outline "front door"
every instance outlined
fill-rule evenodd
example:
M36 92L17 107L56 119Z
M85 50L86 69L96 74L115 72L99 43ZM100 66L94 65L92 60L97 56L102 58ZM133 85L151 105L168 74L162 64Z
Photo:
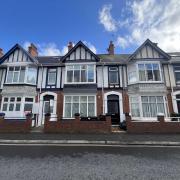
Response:
M107 106L108 110L108 114L112 115L111 116L112 125L119 125L120 123L120 118L119 103L119 96L115 95L109 95L108 98Z

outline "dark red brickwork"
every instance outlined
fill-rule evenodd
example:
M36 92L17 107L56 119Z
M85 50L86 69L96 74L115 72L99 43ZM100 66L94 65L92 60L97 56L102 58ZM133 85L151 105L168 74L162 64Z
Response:
M81 121L79 116L76 116L75 119L70 119L55 121L49 121L49 116L47 116L45 120L44 128L44 132L47 133L110 133L111 131L111 118L110 116L106 116L105 121Z
M165 122L164 120L164 116L160 116L156 118L158 118L158 121L154 122L146 122L136 121L132 121L130 116L126 116L127 132L130 133L180 133L180 122Z
M0 118L0 133L29 133L31 129L31 126L32 122L31 118L27 118L26 120L6 120L2 118Z

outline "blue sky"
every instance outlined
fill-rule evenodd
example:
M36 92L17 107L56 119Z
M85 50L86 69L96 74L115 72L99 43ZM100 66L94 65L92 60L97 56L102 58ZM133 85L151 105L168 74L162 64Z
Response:
M29 1L25 0L2 0L0 14L1 20L0 27L0 47L4 49L5 52L11 48L14 44L19 43L26 48L32 42L37 45L41 55L59 55L64 54L67 50L66 46L69 41L76 43L80 40L84 41L92 50L98 53L105 53L110 40L114 41L116 48L116 53L126 53L133 52L146 38L150 38L153 41L157 42L162 49L168 51L180 51L180 17L180 0L159 0L158 2L154 0L114 0L110 1L106 0L93 0L89 1L81 0L54 0L50 1L40 0L33 0Z

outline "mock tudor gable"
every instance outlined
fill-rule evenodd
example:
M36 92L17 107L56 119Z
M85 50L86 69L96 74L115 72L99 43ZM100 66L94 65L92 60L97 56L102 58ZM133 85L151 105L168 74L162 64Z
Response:
M99 57L94 54L85 44L80 41L76 44L76 45L69 50L69 51L62 59L63 62L67 61L70 62L74 61L78 62L79 61L81 62L86 61L84 62L89 61L91 62L95 61L93 62L99 61Z
M158 47L156 43L154 43L148 39L129 57L129 61L133 60L148 59L156 59L169 60L170 58L170 56L161 49Z
M11 48L0 60L0 64L9 63L7 64L12 63L26 63L24 62L29 63L37 63L37 60L34 58L25 50L18 44L17 44Z

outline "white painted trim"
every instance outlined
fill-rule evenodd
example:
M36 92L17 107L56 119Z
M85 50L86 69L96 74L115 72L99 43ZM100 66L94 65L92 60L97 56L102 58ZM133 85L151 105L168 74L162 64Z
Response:
M123 106L123 104L122 100L123 102L122 93L114 91L109 91L111 92L104 93L104 99L105 109L105 113L109 112L108 111L107 103L108 99L108 95L115 95L119 96L119 106L120 116L120 120L121 122L126 119L124 119Z

